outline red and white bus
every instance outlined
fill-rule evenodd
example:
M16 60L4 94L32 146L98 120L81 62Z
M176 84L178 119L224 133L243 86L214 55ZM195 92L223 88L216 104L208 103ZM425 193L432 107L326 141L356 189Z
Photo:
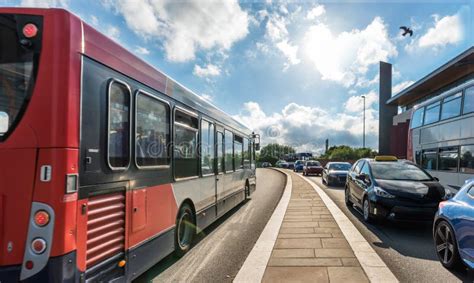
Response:
M255 147L259 147L255 134L231 117L144 62L67 11L56 9L0 8L0 281L73 282L123 280L130 281L172 252L182 255L189 250L194 235L241 202L255 190Z

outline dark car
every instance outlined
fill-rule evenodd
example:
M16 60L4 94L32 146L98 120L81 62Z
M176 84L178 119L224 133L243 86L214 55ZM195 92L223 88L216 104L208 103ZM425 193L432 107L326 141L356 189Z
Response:
M321 175L323 170L323 168L320 163L319 161L306 161L304 166L303 169L303 175L307 176L310 175Z
M474 180L466 183L452 199L440 203L438 211L436 215L433 227L433 235L436 251L439 259L443 265L448 268L455 268L463 261L470 269L474 269Z
M264 168L270 167L273 165L271 163L267 162L262 162L261 167Z
M305 161L301 160L297 160L294 165L294 172L302 172L303 170Z
M293 171L295 164L294 162L289 162L286 164L288 164L287 168L290 169L292 169Z
M335 185L345 185L348 172L351 168L351 164L347 162L330 162L326 164L327 165L323 168L322 177L322 182L328 185L328 186Z
M434 216L438 208L438 204L452 194L451 190L446 189L434 178L428 173L416 165L401 161L399 161L394 157L377 157L374 159L362 159L357 161L351 169L348 174L345 190L345 201L348 206L354 205L362 210L364 221L369 222L373 220L379 220L386 219L398 221L433 221Z

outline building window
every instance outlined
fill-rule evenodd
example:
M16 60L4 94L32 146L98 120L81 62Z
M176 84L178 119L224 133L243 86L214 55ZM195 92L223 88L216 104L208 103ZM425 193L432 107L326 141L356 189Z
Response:
M214 124L211 123L205 120L201 120L201 169L203 175L212 174L214 173L214 157L215 153L214 140Z
M445 98L444 97L442 107L441 114L441 120L452 118L460 115L461 111L461 106L462 92L455 94Z
M471 86L465 90L464 101L463 114L474 112L474 86Z
M444 148L440 148L439 151L438 170L442 171L457 172L458 164L458 159L459 151L458 147L448 147Z
M236 136L234 134L234 167L237 171L237 169L242 169L243 167L243 141L242 137Z
M230 172L234 170L233 163L233 133L227 130L225 130L225 157L224 155L225 163L225 172Z
M433 150L424 150L422 153L422 167L423 169L432 170L436 170L437 168L437 150L435 149L431 149Z
M198 136L198 119L176 109L175 116L175 128L174 151L174 174L176 179L189 177L198 176L197 140Z
M136 164L139 168L144 167L148 167L152 168L158 166L169 164L169 155L168 146L170 139L170 123L169 106L163 102L147 94L139 92L136 97L136 143L135 148Z
M460 149L460 172L465 173L474 174L474 145L469 145L467 146L461 146Z
M412 129L415 128L422 126L423 122L424 110L424 108L418 108L413 114L411 123L411 127Z
M109 86L108 125L108 160L109 166L113 169L124 169L128 167L130 162L130 94L130 89L124 84L117 81L112 81Z
M217 165L218 173L224 172L224 157L225 153L224 150L224 137L223 133L219 132L217 132Z
M415 161L418 166L421 166L422 165L421 161L422 157L422 155L421 151L416 151L415 154Z
M437 122L439 121L440 111L440 101L438 101L426 107L425 113L424 116L424 125L425 125Z

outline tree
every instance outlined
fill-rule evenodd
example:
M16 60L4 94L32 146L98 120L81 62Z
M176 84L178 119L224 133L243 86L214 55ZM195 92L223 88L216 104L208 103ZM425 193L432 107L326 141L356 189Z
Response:
M339 146L333 146L329 148L327 152L320 156L322 159L335 160L356 160L362 158L368 158L373 157L378 153L369 148L354 148L344 145Z
M295 149L293 147L285 145L281 145L276 143L272 143L265 146L261 149L259 154L257 158L257 162L269 162L274 165L278 160L283 158L285 154L290 154L295 153Z

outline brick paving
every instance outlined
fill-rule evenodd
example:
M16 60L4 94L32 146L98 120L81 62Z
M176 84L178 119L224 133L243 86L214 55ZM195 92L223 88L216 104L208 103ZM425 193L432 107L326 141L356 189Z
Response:
M268 264L263 277L263 282L369 282L369 281L353 251L327 208L313 188L301 178L292 173L292 192L289 204Z

